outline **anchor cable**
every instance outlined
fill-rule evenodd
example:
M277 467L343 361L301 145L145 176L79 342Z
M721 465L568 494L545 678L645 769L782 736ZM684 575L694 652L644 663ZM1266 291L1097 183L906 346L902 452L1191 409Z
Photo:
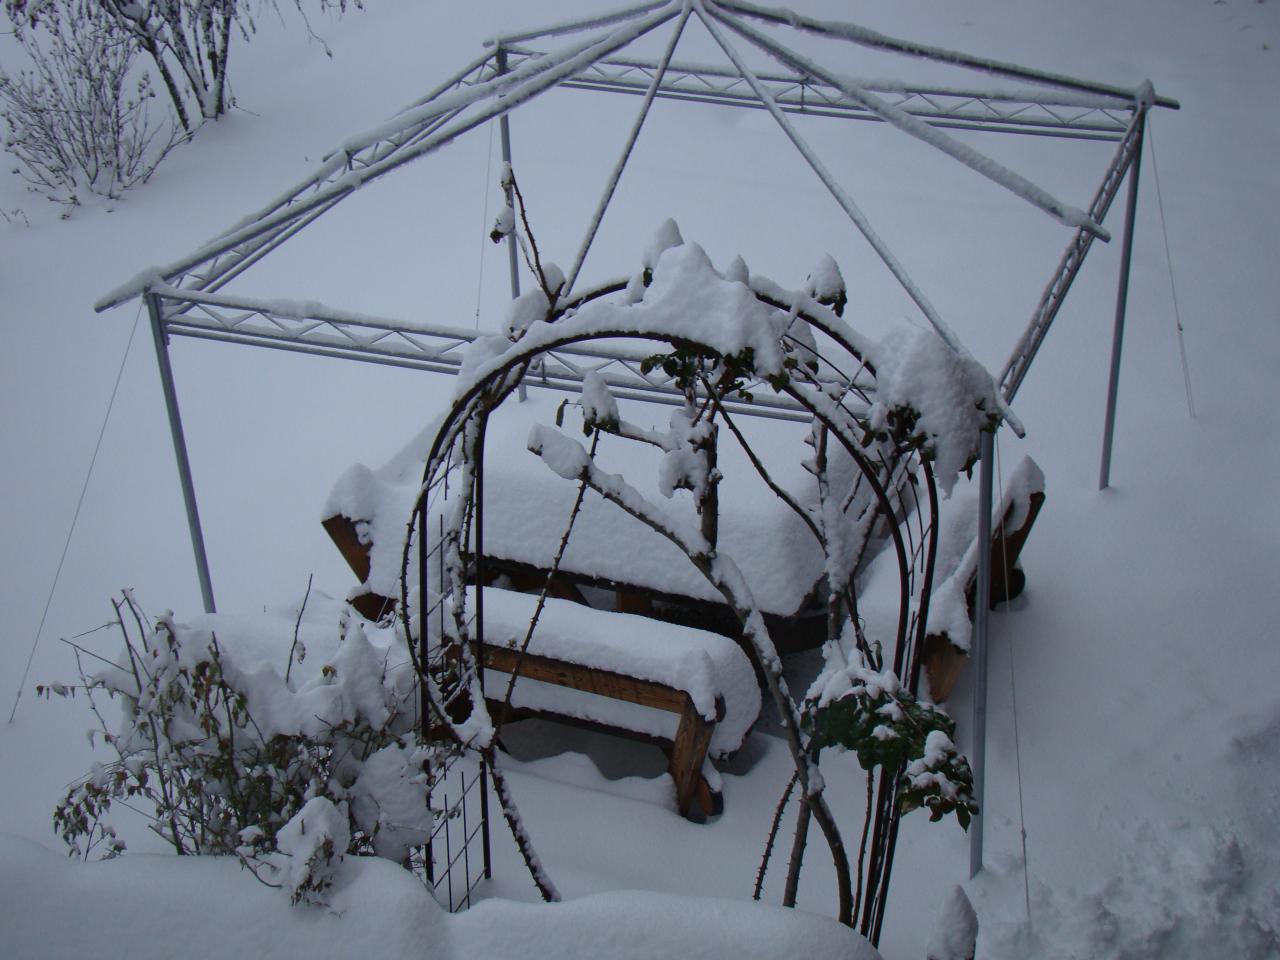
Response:
M142 307L141 300L120 363L92 455L81 488L53 579L17 691L8 721L12 723L28 678L38 645L64 565L94 468L98 457L138 325Z
M491 120L489 127L488 154L486 163L484 180L485 184L478 263L478 270L475 313L475 328L479 330L485 260L488 218L491 183L494 132L494 124Z
M1157 159L1152 126L1148 120L1147 137L1150 148L1155 184L1172 299L1184 386L1189 415L1192 419L1196 418L1188 363L1184 339L1184 328L1181 317L1172 262Z

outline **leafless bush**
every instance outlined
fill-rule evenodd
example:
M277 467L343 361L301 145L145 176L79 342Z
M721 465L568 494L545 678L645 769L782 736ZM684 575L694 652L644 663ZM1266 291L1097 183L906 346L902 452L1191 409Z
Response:
M44 26L70 9L91 6L100 23L108 23L117 37L126 40L135 54L143 55L160 79L182 131L190 135L206 120L220 118L234 103L228 80L229 51L237 35L247 43L256 32L255 9L282 12L278 0L264 0L256 4L243 0L89 0L3 0L6 11L19 28ZM349 5L362 9L364 0L317 0L320 11L343 14ZM310 37L320 42L328 54L328 48L312 29L302 0L291 0L302 20Z
M174 128L151 122L147 105L154 96L147 73L134 70L134 50L130 43L99 10L94 0L72 0L64 4L48 4L38 31L18 26L15 36L28 58L28 66L13 73L0 69L0 116L6 123L5 147L17 160L16 172L34 191L55 202L69 207L81 204L89 193L113 199L135 184L146 181L179 138Z

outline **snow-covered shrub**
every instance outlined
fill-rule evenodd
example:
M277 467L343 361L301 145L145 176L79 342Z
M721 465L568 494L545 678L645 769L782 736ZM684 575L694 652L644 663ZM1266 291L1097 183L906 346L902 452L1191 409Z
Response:
M70 0L46 6L36 31L17 21L16 38L27 56L28 66L13 73L0 68L0 116L5 122L5 147L18 162L13 172L26 180L30 188L48 199L69 206L79 205L89 193L115 200L130 187L149 178L177 140L174 132L152 122L147 106L153 95L148 74L134 68L135 48L94 0Z
M994 380L975 358L953 351L933 330L894 331L871 351L876 373L876 397L866 421L867 440L890 440L901 449L919 450L922 457L934 464L939 486L949 495L957 475L970 469L976 461L982 432L994 432L1001 422L1002 410Z
M877 767L899 771L898 805L903 814L922 807L928 809L933 822L952 812L966 831L972 816L979 811L973 796L973 774L965 757L958 752L953 741L955 722L938 706L917 700L890 670L873 670L855 650L852 663L839 670L825 670L806 697L802 719L814 748L834 747L855 753L862 769L870 771Z
M293 670L294 660L307 657L306 646L296 642L303 611L299 610L292 649L281 632L280 669L219 643L216 615L195 626L182 625L166 614L149 629L138 605L128 593L116 608L125 645L118 660L90 674L81 662L82 686L41 686L42 694L70 695L84 688L101 726L101 737L117 757L113 762L95 764L89 775L72 785L54 811L54 827L74 854L85 856L100 846L111 857L124 849L104 819L115 801L152 811L152 828L181 854L236 855L266 882L287 888L294 900L316 898L330 882L334 867L345 854L375 854L407 864L412 850L425 844L436 816L427 804L440 745L416 743L413 710L416 688L412 671L391 669L411 659L402 640L380 648L369 641L363 623L323 600L320 617L336 614L322 644L313 639L308 675ZM122 704L118 722L108 722L95 695L101 691ZM254 631L254 620L224 618L231 636Z
M278 873L282 885L289 893L293 902L317 898L332 882L336 864L351 841L347 814L326 797L318 796L311 798L276 834Z

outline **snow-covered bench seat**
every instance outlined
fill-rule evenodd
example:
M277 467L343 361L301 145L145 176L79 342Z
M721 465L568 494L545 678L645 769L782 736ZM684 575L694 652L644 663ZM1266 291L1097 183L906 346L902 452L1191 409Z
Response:
M971 481L957 483L950 497L939 504L938 546L929 610L928 630L922 655L930 694L935 703L945 701L968 660L978 565L978 486L976 477ZM990 606L1019 596L1026 582L1022 571L1015 566L1045 499L1043 473L1033 459L1025 457L1007 478L1000 501L993 505ZM898 614L898 571L894 552L887 548L877 555L859 582L859 610L869 639L891 647Z
M751 663L735 642L719 634L671 624L636 615L598 610L565 600L548 598L522 663L511 698L516 715L540 716L582 723L657 742L667 749L680 814L696 819L721 809L718 779L705 759L729 756L740 747L760 711L761 697ZM488 586L484 588L483 647L486 696L494 706L500 705L535 608L538 597ZM474 610L475 587L468 596Z

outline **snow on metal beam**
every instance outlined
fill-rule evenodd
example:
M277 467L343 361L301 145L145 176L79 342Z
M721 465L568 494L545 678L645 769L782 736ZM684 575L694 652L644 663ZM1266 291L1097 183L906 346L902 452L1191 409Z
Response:
M233 262L228 270L257 250L263 237L274 236L317 208L332 206L368 182L433 151L480 124L503 115L545 92L591 63L612 54L680 13L680 3L668 3L655 13L600 36L596 35L571 45L544 60L524 64L519 68L486 80L474 80L469 90L459 89L399 115L374 131L348 140L317 173L258 215L249 218L183 259L142 274L100 299L94 308L100 312L139 295L158 278L169 284L183 279L196 268L231 253ZM487 99L485 104L465 118L451 124L447 122ZM192 285L197 289L212 285L215 279L203 275ZM453 88L463 87L461 78Z
M599 26L606 26L649 13L662 7L669 0L653 0L653 1L605 13L594 17L572 19L544 27L524 32L499 36L485 41L485 47L501 47L550 36L559 36L574 32L579 32Z
M178 283L196 290L217 290L365 183L454 139L461 134L558 84L631 93L641 92L625 79L633 69L656 70L656 65L608 59L639 36L677 15L686 5L675 0L652 2L501 39L505 42L623 24L603 35L594 35L553 54L527 57L509 74L499 74L492 54L480 58L374 131L346 141L314 175L182 260L145 272L99 300L95 309L105 310L137 295L156 282ZM1137 93L896 40L853 25L811 20L787 12L727 0L712 7L915 56L941 60L1057 87L1057 91L1023 101L1003 92L866 87L901 116L935 127L1009 130L1055 136L1073 135L1109 139L1120 129L1117 98L1132 100ZM876 113L830 84L815 83L812 77L773 76L762 77L781 111L871 119ZM760 98L746 95L722 68L697 68L661 84L657 95L763 108ZM458 119L472 106L488 98L505 100L502 109L491 103L470 118ZM1153 97L1152 103L1177 107L1176 101ZM1087 102L1073 102L1066 89Z
M168 335L269 347L299 353L362 361L455 375L460 370L467 346L485 334L478 331L429 323L416 323L337 309L312 301L277 300L195 292L170 286L155 286L150 291L161 304L160 321ZM561 347L547 354L540 371L527 377L528 384L578 394L587 372L597 371L621 398L671 405L683 404L683 398L660 368L643 374L640 363L654 351L637 344L598 342ZM771 396L763 386L752 403L726 401L732 414L808 422L809 414L788 398Z
M1110 239L1107 231L1082 211L1057 199L1028 179L877 96L848 79L831 71L738 21L719 12L714 4L709 4L710 14L789 68L808 74L837 88L849 99L860 102L869 110L894 127L942 152L1069 226L1083 229L1104 240Z
M960 51L902 40L850 23L805 17L790 10L760 6L743 0L715 0L718 8L766 22L907 56L939 62L1000 76L1042 84L1065 90L1119 97L1137 102L1142 89L1129 89L1038 70L1012 63L974 56ZM1165 97L1155 97L1153 104L1175 110L1180 108L1178 101Z
M998 378L998 384L1006 402L1012 402L1092 245L1094 237L1083 230L1078 230L1069 244L1044 291L1028 325ZM1142 142L1141 131L1145 122L1146 108L1136 113L1108 168L1089 208L1090 215L1099 222L1104 219L1129 169L1135 161Z
M859 85L902 111L937 127L968 129L1118 141L1125 132L1134 106L1130 100L1115 97L1016 90L987 90L866 82ZM800 73L785 74L762 72L756 75L784 111L814 116L885 122L859 101L851 99L834 86ZM711 66L674 62L659 88L657 97L756 109L766 109L737 71ZM572 89L644 95L657 71L657 61L628 58L611 58L596 63L560 85ZM521 47L508 50L512 63L544 55Z

